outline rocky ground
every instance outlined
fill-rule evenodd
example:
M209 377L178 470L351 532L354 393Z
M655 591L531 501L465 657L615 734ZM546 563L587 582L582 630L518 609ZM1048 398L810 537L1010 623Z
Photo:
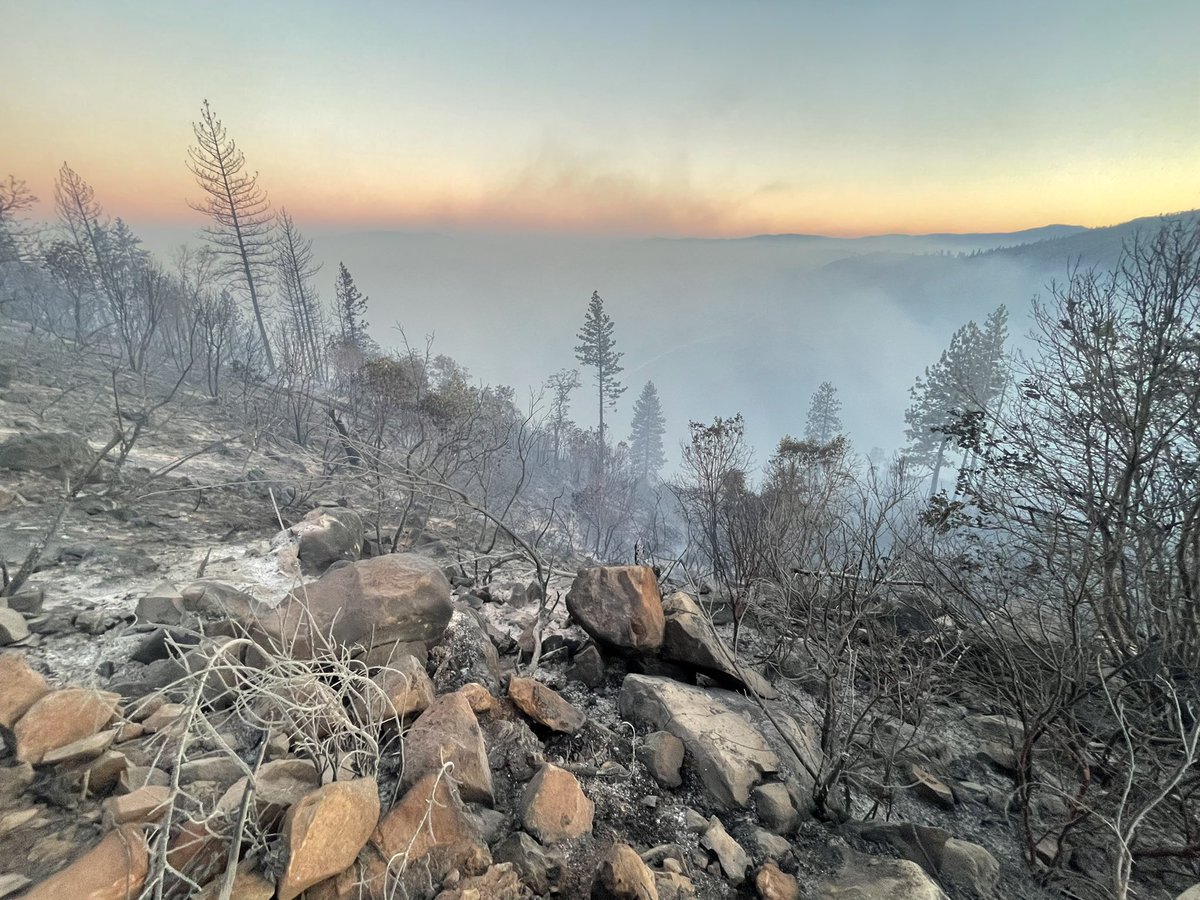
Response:
M1009 811L1013 785L1005 769L1018 726L989 708L938 707L927 732L895 761L904 774L854 800L839 822L813 815L813 774L824 771L813 696L734 663L720 607L640 566L592 567L554 581L547 599L516 562L486 584L473 584L453 562L450 523L428 522L429 533L404 552L380 556L352 502L322 494L307 455L246 426L237 411L183 391L153 415L116 483L103 472L67 503L64 498L112 431L113 401L103 371L76 364L62 350L2 335L15 364L0 391L0 553L12 575L41 537L51 534L34 575L0 610L0 898L140 897L330 898L592 896L642 898L904 898L1048 897L1021 860ZM541 610L548 610L537 669L529 667ZM903 734L907 723L882 717L879 734Z

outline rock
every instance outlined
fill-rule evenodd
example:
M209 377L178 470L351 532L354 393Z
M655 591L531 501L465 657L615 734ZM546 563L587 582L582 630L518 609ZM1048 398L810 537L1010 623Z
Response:
M293 759L284 759L263 764L256 774L253 801L254 808L262 826L277 820L294 804L298 802L320 784L320 777L314 765L307 760ZM235 816L244 796L248 780L244 776L228 788L221 796L213 807L215 815Z
M247 868L245 862L238 866L230 895L231 900L271 900L275 897L276 883L267 880L263 875ZM211 882L196 896L194 900L220 900L223 878L216 878Z
M370 841L375 850L365 877L368 896L382 895L384 889L396 892L390 896L425 896L429 884L438 885L453 869L468 875L482 874L492 862L487 847L480 839L454 785L447 779L430 773L408 790L397 805L384 815ZM389 878L386 867L387 861L407 858L405 874L397 879L394 866Z
M433 700L434 689L422 663L411 655L402 655L370 679L380 690L363 689L361 697L355 697L355 708L358 715L365 721L380 723L390 720L402 721L427 709Z
M595 641L624 652L647 653L655 651L662 645L664 623L661 596L654 571L647 566L588 567L579 571L568 593L566 604L570 614Z
M593 643L589 645L576 654L566 673L567 680L580 682L592 688L598 688L604 683L607 671L602 657L597 647Z
M754 827L751 831L751 847L755 852L755 859L786 859L792 855L791 843L785 838L760 827Z
M276 646L290 645L293 657L309 658L329 640L354 652L380 644L436 640L443 634L453 612L449 584L440 568L425 558L414 554L392 554L360 561L328 570L322 577L293 591L275 610L261 610L255 620L243 623L253 633L259 630Z
M112 750L108 750L90 764L85 771L84 776L89 794L98 794L109 790L119 783L121 777L126 771L128 767L128 760L124 753Z
M125 766L118 776L118 785L120 790L126 794L149 785L165 787L169 785L171 781L170 775L161 769L151 766L138 766L128 764L128 758Z
M424 641L412 642L399 641L390 643L376 644L368 650L360 651L353 657L367 666L369 670L373 672L379 669L390 667L396 667L403 657L410 656L414 658L424 667L428 659L428 649Z
M0 693L0 730L11 731L21 717L40 699L50 692L50 688L43 676L29 666L24 655L16 652L0 653L0 685L4 686Z
M179 781L183 786L196 782L208 782L220 785L223 790L243 776L244 770L239 761L224 753L211 756L188 760L179 766Z
M930 875L939 879L965 897L990 897L998 884L1000 870L999 863L986 848L974 843L958 840L942 829L908 823L862 826L858 832L864 839L889 845L902 857L919 865Z
M201 579L190 584L180 591L180 596L186 612L205 620L228 625L229 621L245 624L254 622L264 607L252 596L220 581L209 579ZM232 630L218 632L231 635ZM209 628L208 634L219 633Z
M467 801L493 806L494 796L491 771L481 729L467 698L458 692L439 697L420 715L404 737L404 769L402 787L408 788L427 776L439 772L445 762L453 762L453 770L446 776L454 781L462 798Z
M815 900L949 900L946 895L917 864L909 860L876 857L850 852L847 856L839 873L821 884L816 891Z
M8 645L22 641L29 637L30 631L24 617L18 612L6 607L0 607L0 646Z
M953 889L956 897L987 898L994 895L999 882L1000 864L984 846L950 837L944 845L938 876L947 887Z
M669 731L681 740L711 800L722 808L745 807L749 801L751 788L765 775L779 771L779 758L759 731L750 725L744 715L734 711L727 699L737 697L724 691L686 686L665 678L630 674L623 681L619 701L621 716L638 725Z
M75 628L82 633L97 636L105 633L123 621L123 616L110 610L98 609L90 609L79 612L76 616L74 622Z
M289 810L284 825L284 840L288 853L286 867L278 883L277 900L292 900L308 888L347 869L354 861L374 831L380 817L380 803L377 783L372 777L329 783L306 795Z
M363 552L363 525L361 516L351 509L340 507L324 507L311 510L302 520L289 528L287 533L298 540L298 557L305 573L322 573L335 562L357 560Z
M170 786L146 785L127 794L110 798L102 804L105 823L108 827L137 823L156 822L165 812L171 796Z
M34 781L34 768L28 763L19 763L13 766L0 767L0 798L16 798L27 790Z
M529 835L521 830L511 834L493 849L493 859L497 862L511 863L517 870L523 882L530 886L537 895L549 894L561 876L562 864L558 857L548 852Z
M43 695L25 713L13 728L16 745L16 759L38 766L49 751L62 747L94 734L107 726L116 715L119 696L111 693L81 688L66 688Z
M547 763L538 772L526 787L520 806L520 816L523 827L546 846L574 839L591 832L595 805L585 796L579 783L572 773Z
M184 601L177 587L169 581L162 581L140 599L135 610L135 616L138 622L173 626L181 624L184 616Z
M736 886L745 880L746 871L750 864L750 860L744 849L727 833L719 819L715 815L709 819L708 826L700 841L701 845L716 854L722 870L729 881Z
M682 785L681 769L684 759L684 746L682 741L673 734L663 731L656 731L648 735L638 744L636 752L637 759L645 766L653 778L662 786L672 788Z
M1198 884L1185 891L1176 898L1176 900L1200 900L1200 884Z
M23 875L13 873L9 874L0 875L0 900L13 896L22 891L32 883L30 879Z
M41 761L41 765L61 765L69 763L90 761L96 759L109 749L117 734L117 729L108 729L58 748L46 752Z
M476 611L457 603L442 641L430 654L437 666L433 679L438 692L452 692L467 683L479 683L495 694L500 692L500 663L496 646L488 635L486 626Z
M0 443L0 468L22 471L33 471L53 475L77 476L83 474L94 463L95 455L86 441L72 433L33 433L12 436Z
M696 896L695 887L691 879L680 873L672 871L654 872L659 900L693 900Z
M914 764L908 767L913 792L924 800L945 809L952 809L956 804L954 793L949 787L927 770L919 765Z
M42 588L26 588L6 598L8 608L20 613L26 617L40 615L44 606L45 592Z
M778 699L778 692L759 674L748 667L737 663L733 653L724 643L704 615L698 603L686 593L676 592L666 599L662 605L665 621L662 654L665 659L688 664L726 686L750 690L766 699Z
M146 732L154 734L174 724L186 711L186 707L182 704L168 702L160 704L140 722Z
M635 850L626 843L615 843L601 858L594 876L591 892L592 897L616 900L658 900L658 893L653 874Z
M761 900L799 900L800 896L799 884L794 877L783 872L771 859L754 872L754 884Z
M435 900L525 900L531 896L528 888L523 885L516 870L511 864L502 863L489 867L483 874L467 877L453 887L442 891L436 896Z
M518 708L537 723L561 733L574 734L582 728L586 721L586 717L551 688L530 678L512 677L508 687L508 696Z
M777 782L758 785L752 792L759 819L767 828L778 834L789 834L795 827L799 819L799 815L785 785Z
M497 706L496 698L481 684L470 682L460 687L457 692L466 698L472 710L476 715L493 712Z
M139 826L127 825L109 833L93 848L67 867L37 885L25 895L25 900L64 900L69 897L84 900L128 900L139 895L149 872L149 852L145 836Z

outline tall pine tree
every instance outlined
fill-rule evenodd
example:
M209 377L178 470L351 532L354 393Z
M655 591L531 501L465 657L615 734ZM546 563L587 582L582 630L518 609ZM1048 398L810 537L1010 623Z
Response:
M339 269L335 282L335 300L336 314L340 329L341 345L366 353L373 349L373 343L366 333L367 323L365 317L369 298L359 291L350 272L343 262L339 262Z
M986 417L994 414L1002 400L1009 379L1005 346L1007 339L1007 309L1001 305L988 317L983 330L972 320L958 330L936 364L926 368L924 376L917 380L910 392L913 401L905 414L910 457L928 464L932 470L930 496L936 493L950 438L949 429L968 416Z
M605 427L605 409L614 409L617 400L626 389L616 377L624 370L620 363L623 353L616 351L613 335L614 326L611 318L605 313L602 299L595 290L590 299L584 323L576 338L581 342L575 348L576 359L584 366L593 368L597 391L599 412L599 428L598 432L600 471L602 472L606 446Z
M842 405L837 396L837 390L829 381L823 381L810 399L805 435L806 440L819 444L827 444L842 432L842 422L840 416Z
M655 480L666 461L663 446L663 439L666 429L660 399L653 381L647 382L634 405L631 432L629 443L631 458L638 476L645 481Z

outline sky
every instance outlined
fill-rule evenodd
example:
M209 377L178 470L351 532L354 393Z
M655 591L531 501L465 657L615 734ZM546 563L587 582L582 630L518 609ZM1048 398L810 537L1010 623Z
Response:
M584 2L214 2L0 0L0 174L26 179L49 216L54 174L64 160L91 182L107 211L137 224L184 225L199 221L186 202L197 193L184 164L193 121L206 97L259 174L261 185L308 230L393 229L720 237L785 232L842 235L1016 230L1055 222L1094 226L1200 206L1200 69L1195 56L1200 4L1193 2L887 0Z

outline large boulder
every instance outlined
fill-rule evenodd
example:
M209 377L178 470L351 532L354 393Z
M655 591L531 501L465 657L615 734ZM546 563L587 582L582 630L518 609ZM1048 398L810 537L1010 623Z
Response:
M735 689L743 688L752 691L765 699L776 699L779 693L758 673L737 661L732 650L725 645L696 601L686 593L676 592L663 602L664 628L662 655L668 660L685 663L700 670L717 681Z
M13 728L16 744L15 754L18 761L39 765L47 753L95 734L105 728L116 715L120 698L118 694L81 688L65 688L45 695L32 704Z
M717 689L706 689L684 685L667 678L630 674L624 679L619 700L621 716L637 725L671 733L683 742L689 763L701 779L712 802L722 809L747 806L752 788L767 774L780 771L780 759L761 732L751 725L743 709L737 705L737 695Z
M284 826L285 840L288 852L287 866L279 880L277 895L278 900L292 900L308 888L347 869L353 862L372 834L379 819L380 805L377 782L372 777L329 783L305 796L289 810Z
M355 561L361 556L363 545L363 524L361 516L351 509L340 507L324 507L313 509L299 522L289 528L286 534L297 542L297 554L304 572L322 573L334 563L342 560Z
M647 653L657 650L663 643L664 622L661 598L656 575L651 567L641 566L585 568L579 571L568 593L566 603L569 613L593 639L600 643L624 652Z
M456 869L464 875L480 875L491 865L491 856L452 782L432 772L408 790L397 805L383 816L369 843L374 853L361 855L359 860L366 863L361 879L369 897L428 896L428 887L440 884L450 872Z
M653 873L635 850L626 843L615 843L600 860L594 877L591 893L592 897L607 900L658 900L658 893Z
M818 887L815 896L816 900L950 900L947 896L916 863L905 859L873 857L851 851L847 854L840 871Z
M933 827L902 822L860 827L859 833L864 839L890 846L898 855L919 865L930 875L955 890L957 896L974 898L984 898L993 896L999 881L1000 869L998 861L986 848L974 843L953 838L949 832Z
M578 781L572 773L551 764L545 764L526 787L520 806L520 816L523 827L546 846L575 839L591 832L593 824L594 804L584 793Z
M0 654L0 684L3 688L0 692L0 730L11 730L24 713L37 701L51 691L44 677L29 666L23 654L12 652Z
M449 583L440 568L425 558L414 554L393 554L364 560L330 570L320 578L293 591L276 609L262 614L256 624L272 642L291 647L293 656L307 657L332 642L335 646L350 648L355 652L377 645L435 640L443 634L453 612Z
M0 443L0 468L22 471L34 471L57 476L80 476L90 468L96 457L87 442L73 433L33 433L12 436Z
M416 720L404 737L404 771L402 787L409 787L428 775L439 773L446 762L453 763L453 768L446 776L456 783L460 796L467 801L492 805L494 801L493 782L482 731L467 697L460 693L451 693L437 698Z
M140 826L126 825L109 833L93 848L64 869L37 885L25 895L26 900L64 900L68 898L85 898L89 900L129 900L139 895L149 873L149 852L146 838Z

